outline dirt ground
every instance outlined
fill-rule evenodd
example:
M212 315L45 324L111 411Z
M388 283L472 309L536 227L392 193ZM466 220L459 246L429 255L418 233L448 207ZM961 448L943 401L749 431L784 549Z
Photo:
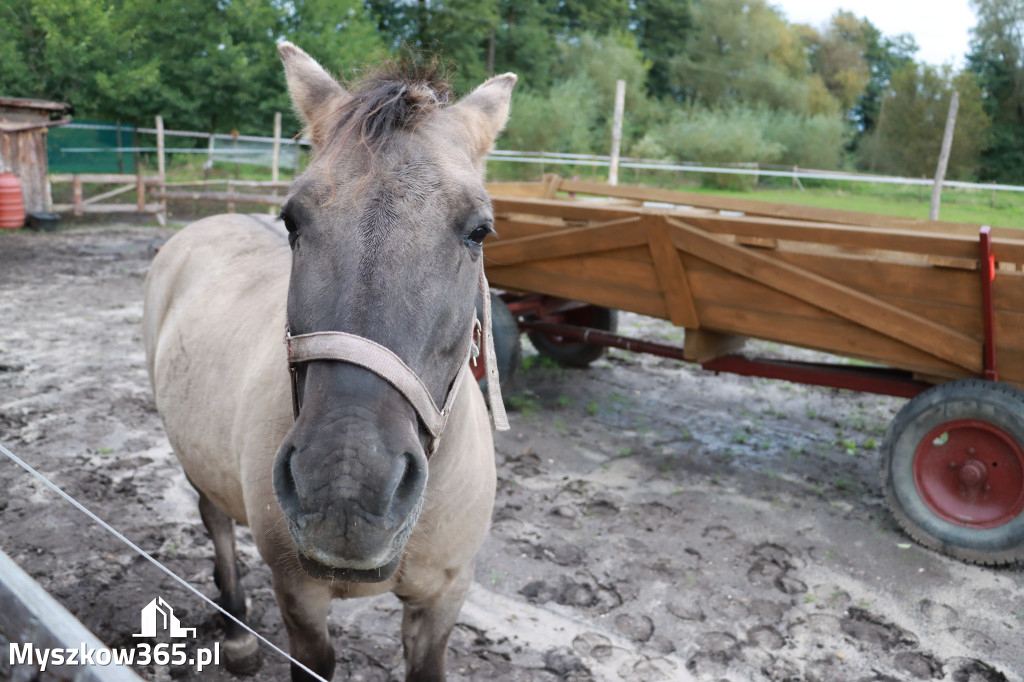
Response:
M513 429L497 436L499 489L492 530L478 557L477 579L449 645L450 680L792 680L796 681L929 680L987 682L1024 680L1024 576L1019 568L992 569L966 565L918 547L899 531L881 499L877 445L902 400L709 373L672 361L613 353L586 371L559 369L529 356L508 401ZM174 460L151 399L140 335L142 281L155 246L171 235L172 229L121 225L47 233L0 233L0 441L200 590L213 597L212 548L199 519L195 498ZM141 608L158 594L171 604L184 626L198 628L196 647L210 647L220 636L220 616L13 464L0 461L0 547L110 646L135 646ZM402 679L398 601L389 596L334 605L331 619L339 659L335 680ZM269 583L269 573L243 529L239 543L253 626L277 644L287 645ZM137 670L147 680L230 680L229 672L152 665ZM660 322L624 314L621 326L651 339L681 341L680 332ZM267 650L258 679L286 679L287 663ZM5 655L0 657L0 680L11 673ZM758 349L773 354L788 350L765 344Z

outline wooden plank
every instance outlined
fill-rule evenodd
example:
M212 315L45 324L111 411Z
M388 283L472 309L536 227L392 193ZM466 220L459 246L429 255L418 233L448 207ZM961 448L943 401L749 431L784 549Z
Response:
M554 173L548 173L543 176L542 184L544 185L543 197L550 199L555 198L559 187L562 181L561 177Z
M575 256L531 261L522 265L536 270L556 274L561 274L563 277L645 290L651 296L660 298L662 290L651 260L650 252L646 251L646 260L642 261L615 258L610 252L580 256ZM488 261L487 268L488 277L494 264Z
M773 256L800 267L830 278L867 293L890 294L897 292L903 297L925 301L963 305L981 311L980 273L963 270L943 269L920 265L879 260L869 260L839 256L825 257L820 255L794 252L787 249L776 252ZM993 304L996 311L1024 312L1024 274L1000 270L993 283Z
M83 173L79 174L50 174L50 181L53 183L64 183L73 182L76 177L82 182L88 184L116 184L135 183L137 176L134 174L108 174ZM145 176L146 181L151 182L159 180L159 176Z
M521 214L547 216L552 216L568 220L585 221L604 221L620 219L632 215L638 215L645 209L615 205L603 205L593 202L583 202L575 200L549 199L525 199L493 197L492 200L496 214Z
M611 285L604 281L569 278L559 273L543 271L528 264L506 267L488 263L487 275L492 287L521 292L538 293L605 306L614 309L631 311L664 319L668 319L668 312L663 299L647 290L631 287Z
M829 319L794 316L742 307L736 308L720 304L712 304L696 298L698 309L704 329L753 337L841 355L917 372L953 378L969 377L978 375L953 363L942 361L929 354L892 339L877 332L838 318Z
M89 198L85 199L83 203L85 205L93 204L108 198L122 194L137 188L139 183L133 182L132 183Z
M603 196L617 197L703 208L741 212L749 216L761 216L817 222L826 222L849 225L920 231L931 233L938 232L976 237L980 226L972 224L899 217L862 212L831 209L726 197L721 196L644 187L634 187L623 185L612 187L602 183L564 179L560 185L560 190ZM1019 231L1009 228L993 228L993 236L1020 239Z
M914 347L920 348L939 358L953 363L979 374L982 368L981 347L975 341L955 330L912 314L877 299L816 274L762 254L722 242L693 227L675 220L669 220L673 227L670 236L676 247L750 279L759 282Z
M746 337L733 334L726 334L705 329L696 329L686 328L684 342L684 357L687 361L701 363L729 354L739 352L745 344Z
M74 216L81 216L83 213L83 188L82 181L80 176L76 176L73 180L73 202L72 207Z
M801 222L771 218L740 216L690 215L684 217L674 213L673 217L707 233L726 234L825 244L834 247L858 248L970 259L977 259L979 250L977 236L924 233L904 230L838 225L823 223ZM1024 261L1024 240L1003 243L1003 259L1015 262L1016 255Z
M199 192L177 191L158 191L153 194L154 198L163 200L168 199L177 199L200 200L247 203L266 205L278 205L284 202L284 198L272 195L258 195L232 191L224 192Z
M534 182L529 183L525 182L498 182L496 183L488 183L485 188L492 197L540 198L545 197L545 189L544 185Z
M81 214L125 213L157 213L162 211L162 206L158 203L153 203L145 204L142 210L137 203L132 204L113 204L85 205L81 207ZM70 204L55 204L52 209L56 212L74 210L74 205Z
M674 325L695 329L701 327L689 282L678 252L670 240L667 227L662 220L649 226L649 250L662 294L669 312L669 318Z
M0 641L4 663L0 668L10 675L5 679L22 680L75 680L81 682L142 682L131 669L121 665L92 666L70 665L48 665L45 673L41 673L36 662L16 662L10 650L12 644L25 646L30 643L36 650L71 649L81 650L82 646L94 651L108 648L102 642L4 553L0 551Z
M530 261L581 255L646 244L648 240L646 226L639 222L639 218L634 218L626 221L593 228L571 228L551 233L507 241L497 240L487 247L485 252L488 259L498 265L510 265Z

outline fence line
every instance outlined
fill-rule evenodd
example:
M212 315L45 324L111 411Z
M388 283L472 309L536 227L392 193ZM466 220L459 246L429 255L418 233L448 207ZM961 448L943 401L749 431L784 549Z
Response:
M0 444L0 453L29 473L101 527L199 598L214 608L227 618L233 621L273 650L321 682L327 682L326 680L284 651L268 639L229 612L171 570L150 554L134 543L37 470Z
M699 162L683 162L638 158L623 158L618 162L621 168L697 173L707 173L787 178L797 182L802 179L922 186L934 186L934 179L879 175L762 164L756 162L723 164L707 166ZM488 161L576 166L610 167L611 160L609 155L505 150L494 150ZM162 135L217 140L235 141L271 145L276 141L274 137L189 131L163 130ZM214 145L206 148L165 148L163 153L206 154L213 158L221 150L221 155L240 156L235 162L246 163L244 158L270 154L270 150L250 149L230 149L225 152ZM975 183L963 181L943 180L944 187L993 191L1024 192L1024 186L993 183ZM133 152L157 152L158 147L65 148L61 151L72 153ZM286 140L277 138L279 144L290 145L296 151L311 148L311 143L304 138ZM116 130L116 125L70 123L66 127L87 129ZM157 135L158 131L152 128L134 128L136 133Z

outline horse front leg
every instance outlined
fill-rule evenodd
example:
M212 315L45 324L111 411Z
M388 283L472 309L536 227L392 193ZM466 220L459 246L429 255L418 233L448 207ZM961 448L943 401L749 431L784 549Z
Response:
M202 520L214 544L214 580L220 592L218 603L226 612L245 623L247 612L244 593L240 585L236 549L234 521L225 513L216 507L206 495L199 491L199 509ZM225 664L229 671L238 674L254 674L260 667L261 661L257 638L231 618L224 618L226 638L224 642Z
M441 593L428 598L401 597L404 605L403 611L402 634L407 682L443 681L446 677L446 653L448 639L467 596L472 579L473 569L471 564L449 581Z
M333 596L329 583L310 578L293 564L279 561L272 571L272 579L275 596L288 633L291 656L324 679L331 680L335 667L335 652L329 640L328 621L330 606ZM300 667L291 663L291 682L309 682L315 679Z

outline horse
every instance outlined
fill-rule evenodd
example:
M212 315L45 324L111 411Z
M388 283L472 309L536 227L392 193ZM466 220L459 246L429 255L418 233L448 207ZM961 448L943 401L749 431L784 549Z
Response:
M288 633L293 681L332 677L336 657L327 632L331 600L394 593L403 603L401 631L407 680L444 679L446 644L472 582L475 558L490 522L496 487L493 438L484 396L474 380L461 381L479 345L478 300L483 302L485 341L490 323L481 243L493 232L493 207L483 184L485 159L507 119L515 74L493 76L458 102L449 102L450 88L433 65L415 60L384 67L347 89L296 45L279 44L290 96L315 150L309 166L291 185L278 218L224 214L199 220L170 238L152 261L145 283L143 337L155 401L171 445L199 499L200 516L214 543L214 575L222 608L242 621L246 611L236 558L235 524L247 524L272 575L272 587ZM254 672L260 661L257 638L226 618L224 658L230 670ZM498 397L491 389L491 412L497 428L506 428ZM497 378L492 357L487 378Z

